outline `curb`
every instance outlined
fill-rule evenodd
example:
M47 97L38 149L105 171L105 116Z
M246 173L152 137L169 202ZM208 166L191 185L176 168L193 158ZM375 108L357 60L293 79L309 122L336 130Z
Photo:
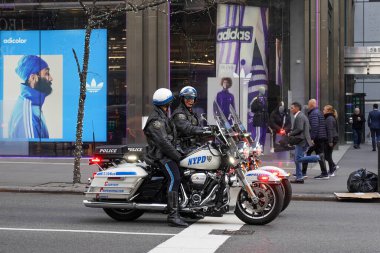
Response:
M21 193L41 193L62 194L66 194L83 195L86 189L85 187L42 187L36 186L32 187L28 186L24 187L18 186L10 186L4 187L0 187L0 192ZM294 193L292 196L292 200L297 201L338 201L335 195L327 193L314 194L302 193Z
M8 186L6 187L0 187L0 192L22 193L42 193L63 194L70 194L83 195L85 188L83 187L61 187L63 188L55 187L31 187L25 186L27 187L13 186Z
M337 197L333 194L329 193L311 194L305 193L296 193L292 194L292 200L297 201L338 201Z

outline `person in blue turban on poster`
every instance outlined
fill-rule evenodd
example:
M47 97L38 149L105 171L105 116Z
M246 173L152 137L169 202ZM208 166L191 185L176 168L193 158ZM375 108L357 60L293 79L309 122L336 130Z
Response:
M15 71L20 78L25 81L20 86L20 94L13 109L13 111L9 123L9 138L24 139L49 138L49 133L42 110L43 105L46 97L52 93L52 83L53 79L50 74L50 70L48 65L45 60L35 55L25 55L19 60Z

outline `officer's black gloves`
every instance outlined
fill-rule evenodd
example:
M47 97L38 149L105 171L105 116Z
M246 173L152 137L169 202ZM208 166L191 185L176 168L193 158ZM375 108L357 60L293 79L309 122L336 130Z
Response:
M204 132L202 133L206 135L211 135L217 130L217 126L215 125L208 125L210 126L203 127Z

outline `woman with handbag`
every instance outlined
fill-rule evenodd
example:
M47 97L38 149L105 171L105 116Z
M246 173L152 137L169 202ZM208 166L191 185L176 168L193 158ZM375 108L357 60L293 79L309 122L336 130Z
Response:
M328 140L326 144L325 150L325 160L328 162L329 166L329 176L335 176L336 171L339 167L335 164L332 158L332 155L334 147L335 147L339 140L339 136L337 120L337 113L335 109L330 105L326 105L323 110L324 118L325 116L326 124L327 136Z

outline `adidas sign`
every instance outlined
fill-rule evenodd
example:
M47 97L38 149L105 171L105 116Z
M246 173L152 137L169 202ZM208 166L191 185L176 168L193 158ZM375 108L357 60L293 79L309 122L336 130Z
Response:
M253 33L253 27L224 27L226 28L222 28L218 29L217 34L217 42L219 42L240 41L244 43L248 43L252 41Z

